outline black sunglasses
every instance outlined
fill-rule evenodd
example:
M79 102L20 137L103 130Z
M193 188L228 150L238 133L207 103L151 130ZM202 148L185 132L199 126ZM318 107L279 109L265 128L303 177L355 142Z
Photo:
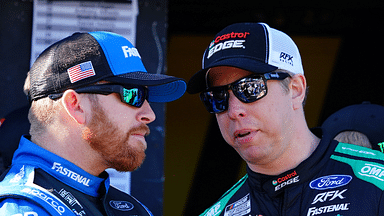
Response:
M267 92L267 80L283 80L291 75L287 73L281 72L270 72L272 73L258 74L254 74L240 79L234 82L224 86L212 87L200 93L200 98L205 106L208 112L213 113L220 113L226 111L228 108L229 95L228 90L232 90L233 94L241 101L245 103L251 103L256 101L266 96Z
M90 93L97 94L108 95L112 93L118 93L120 96L121 101L125 103L138 108L142 106L145 100L148 100L148 90L146 87L142 86L123 86L115 84L102 84L98 85L92 85L80 88L74 89L77 93ZM47 97L54 100L59 98L62 97L63 93L59 93L55 94L51 94Z

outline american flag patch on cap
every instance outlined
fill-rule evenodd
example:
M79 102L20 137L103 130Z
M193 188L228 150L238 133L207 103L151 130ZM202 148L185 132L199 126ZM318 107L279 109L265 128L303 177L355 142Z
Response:
M67 70L71 83L74 83L83 79L96 75L91 61L88 61L74 66L68 69Z

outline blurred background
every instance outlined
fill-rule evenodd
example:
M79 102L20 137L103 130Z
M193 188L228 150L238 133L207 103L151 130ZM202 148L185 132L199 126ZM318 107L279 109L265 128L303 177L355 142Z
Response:
M159 72L188 79L201 68L202 54L217 33L226 26L238 22L263 22L290 35L297 45L301 54L309 91L305 112L309 127L317 127L332 113L346 106L367 101L380 105L384 104L383 68L381 64L384 60L382 56L384 45L382 34L384 2L379 0L353 1L282 1L176 0L138 0L138 5L136 45L149 72ZM235 151L227 145L221 136L214 116L206 112L197 95L186 94L181 99L164 105L154 105L158 116L150 141L156 143L148 148L148 158L141 169L132 173L132 193L150 207L155 208L156 215L198 215L211 205L238 180L245 174L245 165ZM29 67L32 29L33 1L2 0L0 12L0 119L13 110L28 104L22 92L22 86ZM133 2L131 1L97 1L92 2ZM156 196L156 200L146 199L150 196ZM158 58L159 50L162 50L162 58ZM148 177L149 173L156 176Z

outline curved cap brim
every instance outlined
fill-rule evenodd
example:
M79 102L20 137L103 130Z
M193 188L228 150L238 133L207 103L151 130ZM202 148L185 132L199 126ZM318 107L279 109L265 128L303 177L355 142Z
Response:
M235 67L255 73L259 73L261 74L270 72L279 68L253 59L241 57L237 58L229 58L220 60L215 62L211 64L209 68L202 69L192 76L188 83L186 91L191 94L199 93L207 88L206 83L205 76L208 69L219 66L230 66Z
M186 89L186 82L181 78L160 74L155 74L144 72L133 72L111 77L105 78L105 80L110 81L116 83L124 84L137 85L147 86L149 91L149 95L148 102L168 102L173 101L181 97L185 93Z

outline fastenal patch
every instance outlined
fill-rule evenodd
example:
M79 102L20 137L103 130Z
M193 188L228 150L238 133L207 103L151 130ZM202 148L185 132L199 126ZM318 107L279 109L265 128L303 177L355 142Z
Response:
M320 207L313 207L309 208L308 213L307 211L307 216L313 216L328 213L333 213L334 211L335 215L337 212L344 211L348 211L350 203L340 203L342 204L337 204L324 206Z
M246 196L235 202L231 204L226 206L224 214L224 216L242 216L246 214L250 213L251 209L250 194L247 194Z
M56 162L54 162L52 168L50 168L61 174L64 176L68 177L72 180L84 185L85 186L89 187L89 185L90 179L75 172L67 168L63 167L60 163Z

